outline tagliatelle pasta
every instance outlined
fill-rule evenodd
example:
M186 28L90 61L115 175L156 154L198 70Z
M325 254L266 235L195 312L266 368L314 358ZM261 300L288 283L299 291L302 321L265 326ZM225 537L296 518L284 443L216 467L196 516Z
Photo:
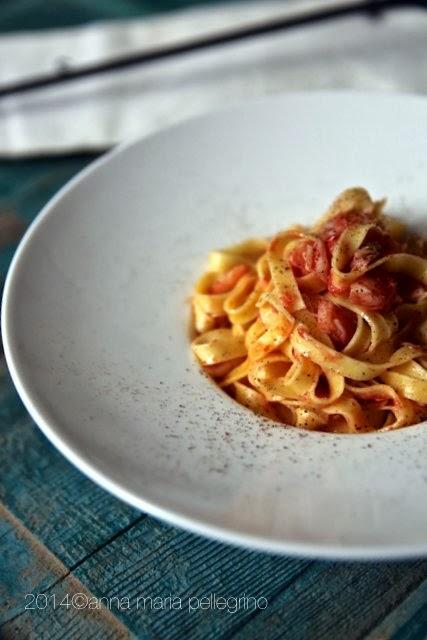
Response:
M336 199L321 220L311 228L296 226L279 233L272 239L254 239L210 253L206 271L196 284L192 300L195 333L192 349L204 370L235 400L256 413L281 423L312 430L346 433L393 430L427 420L427 242L421 237L408 234L403 223L383 213L385 201L373 201L366 190L358 187L346 190Z

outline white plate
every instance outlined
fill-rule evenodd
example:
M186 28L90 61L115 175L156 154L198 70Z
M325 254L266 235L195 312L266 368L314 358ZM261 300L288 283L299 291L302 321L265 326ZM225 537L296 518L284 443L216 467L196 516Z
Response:
M188 297L209 250L256 234L269 235L293 222L312 222L344 187L361 184L376 197L388 196L388 210L419 222L427 210L426 99L412 97L317 93L279 96L238 109L194 120L113 152L71 181L43 210L22 241L9 272L5 290L2 322L5 351L12 376L26 407L45 434L82 472L125 501L172 523L220 539L277 552L328 557L385 558L427 553L427 424L387 434L347 436L303 432L266 423L232 401L201 374L188 347Z

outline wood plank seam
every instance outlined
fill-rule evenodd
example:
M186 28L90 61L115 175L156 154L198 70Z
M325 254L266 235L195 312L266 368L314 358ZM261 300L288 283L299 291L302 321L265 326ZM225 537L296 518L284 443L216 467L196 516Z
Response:
M405 592L404 592L403 596L395 600L381 618L368 629L365 632L361 640L374 632L385 620L391 613L399 607L404 606L404 603L412 597L413 597L417 590L421 588L426 581L425 579L421 579L415 586L411 585L411 587Z
M69 463L45 440L45 436L36 427L28 414L9 416L0 411L0 464L2 478L0 484L0 499L67 567L71 567L100 545L141 517L141 513L118 500L96 485ZM2 370L0 360L0 399L10 404L12 383ZM44 495L47 487L49 487L48 495Z
M376 624L374 624L365 637L370 640L386 640L391 636L385 635L384 626L390 618L397 618L401 616L403 624L400 626L404 626L413 619L425 604L416 607L415 611L412 611L411 603L419 599L421 603L427 603L426 595L427 593L427 579L423 579L416 587L408 592L400 601L395 603L388 613ZM395 629L393 636L395 632L399 632L400 628L396 628L396 624L392 624Z
M281 587L271 596L269 596L268 602L270 607L276 599L294 583L298 580L310 569L313 564L311 560L307 566L306 566L298 573L287 583L285 588ZM246 619L244 624L237 629L221 639L222 640L232 640L236 635L240 635L245 628L250 624L252 624L254 620L258 615L263 613L264 610L260 609L256 609Z
M126 533L145 518L148 516L145 514L141 514L130 523L126 526L116 532L115 534L104 541L85 556L71 566L69 568L69 573L71 573L79 567L96 553L101 550L107 546L122 535Z
M60 574L59 578L51 583L43 592L46 592L65 579L70 576L71 572L53 553L32 534L30 530L9 511L4 505L0 503L0 518L4 518L17 532L20 537L27 542L27 544L33 548L37 554L51 569ZM104 619L107 624L115 628L119 637L130 637L129 631L121 621L107 608L102 603L99 610L99 617ZM71 576L72 580L72 584L77 593L84 593L88 598L92 598L93 595L76 576ZM23 611L9 620L6 624L8 625L25 613L24 609ZM1 629L4 625L0 625Z

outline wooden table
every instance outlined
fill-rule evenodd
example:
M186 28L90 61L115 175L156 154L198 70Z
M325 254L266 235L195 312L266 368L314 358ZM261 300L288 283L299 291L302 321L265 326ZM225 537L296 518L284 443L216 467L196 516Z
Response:
M24 410L1 359L0 392L0 639L58 639L93 640L127 638L170 640L271 640L281 638L293 640L350 640L358 638L406 640L427 639L427 561L371 563L320 562L255 553L209 541L164 524L119 502L74 469L47 441ZM0 211L9 211L9 217L0 219L0 270L4 277L14 249L22 220L28 225L49 197L65 182L92 159L91 155L65 158L0 163ZM5 2L0 8L0 29L54 26L79 22L83 19L141 14L151 3L115 3L110 0L65 3L61 12L48 12L42 0L20 3ZM268 607L261 609L234 609L232 599L246 595L267 599ZM229 599L227 611L208 604L210 594ZM172 609L168 595L181 600L181 606ZM164 0L163 5L178 6L184 2Z

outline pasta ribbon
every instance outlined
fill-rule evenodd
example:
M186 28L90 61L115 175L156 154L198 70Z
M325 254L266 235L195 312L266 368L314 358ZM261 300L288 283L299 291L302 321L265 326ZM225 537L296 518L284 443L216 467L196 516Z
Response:
M253 275L247 275L242 277L224 301L223 308L229 319L232 324L246 324L256 319L258 312L256 305L260 296L260 292L254 290L256 279Z
M299 290L297 282L290 266L285 263L283 259L279 258L272 253L269 253L267 258L273 284L273 291L276 297L287 311L294 312L304 308L305 304L302 296Z
M234 383L234 398L241 404L252 410L255 413L266 417L275 420L277 416L270 404L266 400L263 395L250 387L239 382Z
M415 347L411 345L404 346L394 353L391 360L383 364L372 364L366 361L358 360L337 351L321 343L310 335L307 330L303 325L298 325L291 335L290 339L292 346L303 355L307 358L329 370L335 371L345 377L360 381L369 380L379 375L388 369L399 364L420 356L424 353L424 349Z
M370 335L368 351L371 352L382 342L390 339L395 331L398 325L396 316L391 315L385 316L379 313L369 312L359 308L357 306L342 298L337 298L333 296L325 296L334 303L350 310L359 316L368 326L370 331ZM352 348L345 350L348 352Z
M381 375L381 379L389 385L402 396L419 403L425 403L427 399L427 372L421 365L413 361L411 361L385 372Z
M246 357L246 351L243 336L235 336L230 328L212 330L201 335L193 341L193 350L201 362L206 365L211 365L221 363L241 357Z
M393 430L412 423L416 417L416 409L413 403L403 398L399 397L398 393L389 385L380 383L368 386L358 387L348 385L347 389L352 391L355 396L364 401L377 404L377 410L383 413L387 413L393 415L394 420L388 420L388 416L384 418L382 422L387 424L381 428L384 430Z

